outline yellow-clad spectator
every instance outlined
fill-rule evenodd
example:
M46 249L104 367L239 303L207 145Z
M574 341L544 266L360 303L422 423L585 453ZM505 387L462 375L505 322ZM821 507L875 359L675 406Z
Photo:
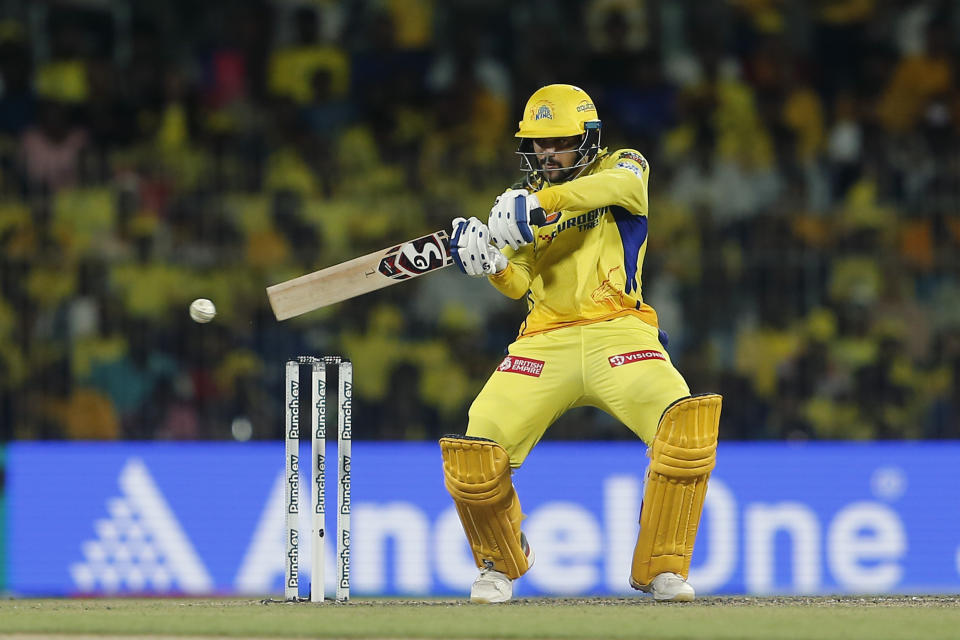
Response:
M157 256L158 220L148 213L142 213L131 225L137 247L137 257L133 262L116 264L111 270L110 280L118 295L123 302L124 309L131 317L149 320L163 317L170 311L190 301L190 292L182 285L186 280L184 269Z
M80 59L72 59L68 60L55 60L39 65L36 73L35 82L37 94L46 99L54 100L65 103L80 103L88 101L89 93L86 62Z
M785 4L784 0L728 0L731 5L739 9L745 13L754 29L762 33L782 33L786 24L784 14Z
M37 66L34 81L37 93L40 97L66 103L77 104L85 102L89 99L89 89L88 72L85 57L89 52L89 35L73 16L67 13L59 16L52 16L49 24L48 43L51 57L47 60L41 60Z
M769 399L773 397L776 390L778 369L786 360L796 354L801 344L801 337L791 328L778 328L771 326L761 326L756 328L743 330L736 336L734 367L736 371L750 379L754 390L759 397Z
M440 311L439 328L443 333L438 338L418 342L412 345L408 356L421 370L420 396L423 402L436 409L441 418L447 420L457 419L483 386L487 375L495 363L481 357L479 362L471 361L469 345L476 344L483 332L481 320L473 310L458 304L449 304Z
M294 40L289 46L278 47L270 56L268 72L268 87L274 95L289 98L300 104L305 104L313 98L312 82L316 71L321 70L329 71L331 93L335 96L344 96L350 88L350 60L345 51L336 45L322 42L320 36L320 16L312 7L299 7L293 15Z
M899 62L891 77L878 106L878 114L881 122L890 132L905 133L917 125L932 102L939 99L944 101L943 106L946 110L947 93L953 88L955 68L949 46L949 32L946 25L934 23L928 28L926 52L909 56Z
M814 5L819 19L825 23L836 24L847 24L861 22L867 19L874 13L876 6L876 0L815 0Z
M65 436L72 440L113 440L119 438L120 428L119 417L110 399L98 390L87 387L76 388L67 398L52 402L49 408L62 426Z
M368 401L382 400L388 394L388 384L391 372L396 365L405 359L407 352L407 345L404 335L406 322L402 309L389 304L380 304L369 310L365 328L353 326L344 329L341 338L343 349L349 354L356 368L365 374L356 377L354 383L357 396Z
M667 134L667 148L670 153L680 155L692 151L697 141L697 129L707 122L712 127L719 161L735 163L745 169L760 169L769 167L773 160L773 144L768 130L760 117L753 89L728 69L721 69L721 62L705 54L701 60L703 76L700 82L684 90L680 97L680 102L685 118L677 128Z
M783 122L796 134L796 158L801 162L812 162L823 148L825 135L825 127L822 103L818 94L808 85L802 85L791 89L784 103L782 110Z
M835 400L825 396L818 396L812 398L803 405L802 412L806 420L811 424L815 436L819 439L843 439L864 440L873 439L876 434L871 424L862 417L855 403L846 399Z
M392 17L395 30L395 44L402 49L424 49L432 43L433 39L436 5L436 0L386 0L386 6Z
M53 205L53 224L57 231L72 239L78 256L93 254L109 243L108 239L116 225L116 194L109 186L91 186L63 189L54 196Z
M320 194L317 177L305 160L299 150L289 144L279 148L269 155L266 163L264 180L265 186L269 191L291 190L306 196Z
M19 343L16 333L17 323L17 315L12 306L0 296L0 391L10 391L16 388L26 380L30 363L24 354L23 345Z

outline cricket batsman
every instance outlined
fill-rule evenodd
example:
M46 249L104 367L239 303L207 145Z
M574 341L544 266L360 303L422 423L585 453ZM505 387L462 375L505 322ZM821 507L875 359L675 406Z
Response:
M440 439L446 487L453 499L480 573L471 588L471 601L489 604L511 600L514 581L527 572L535 558L521 527L521 505L511 477L551 424L569 408L594 405L617 418L648 445L648 465L638 536L632 560L630 585L663 601L692 601L696 591L686 582L708 481L715 463L721 396L713 394L693 395L666 353L666 333L659 330L656 312L642 300L641 271L647 245L649 163L633 149L609 150L600 147L601 120L589 95L573 85L555 84L538 89L527 102L516 134L525 181L497 197L486 224L476 218L453 220L451 248L457 267L468 276L486 277L504 296L527 299L528 313L506 356L470 407L466 435ZM531 226L531 213L546 213L546 225Z

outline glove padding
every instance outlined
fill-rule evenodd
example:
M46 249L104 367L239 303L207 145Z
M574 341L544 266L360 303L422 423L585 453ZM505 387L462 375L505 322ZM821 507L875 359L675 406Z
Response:
M508 260L497 248L491 244L491 237L487 226L474 216L468 220L461 217L453 220L450 241L451 254L457 266L464 274L475 277L490 275L503 271L508 266Z
M528 192L524 189L510 189L497 198L491 210L488 224L492 237L492 241L499 249L509 245L515 250L534 241L534 234L530 224L530 212L541 207L537 196Z

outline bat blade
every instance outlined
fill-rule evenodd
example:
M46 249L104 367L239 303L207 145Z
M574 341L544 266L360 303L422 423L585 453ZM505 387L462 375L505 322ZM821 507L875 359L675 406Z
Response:
M268 287L266 292L276 318L282 321L333 304L438 270L452 264L447 232L441 230L404 243L332 266Z

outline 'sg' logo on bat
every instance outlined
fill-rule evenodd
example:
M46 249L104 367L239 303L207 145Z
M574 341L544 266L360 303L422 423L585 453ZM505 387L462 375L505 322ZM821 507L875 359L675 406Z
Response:
M381 274L391 278L400 280L419 275L452 264L446 232L439 231L392 248L380 262L378 270Z
M422 271L432 268L431 265L439 265L442 261L443 257L440 249L435 243L426 243L419 251L413 242L404 244L401 248L401 263L405 265L405 260L410 262L415 269Z

